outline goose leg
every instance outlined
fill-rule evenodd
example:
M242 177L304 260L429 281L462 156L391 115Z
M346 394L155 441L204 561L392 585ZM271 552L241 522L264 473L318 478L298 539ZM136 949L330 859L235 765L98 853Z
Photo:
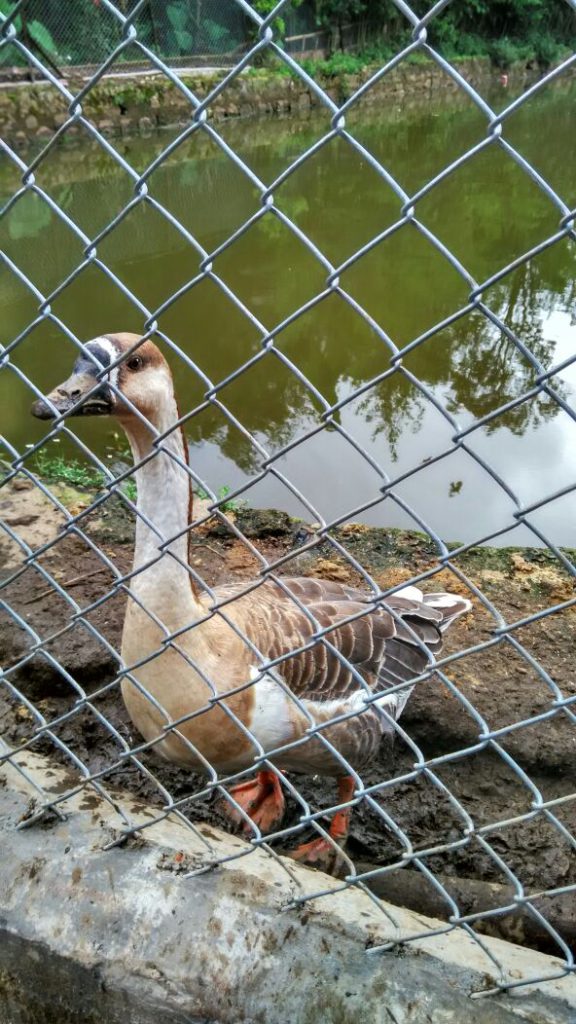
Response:
M299 846L288 854L291 858L324 871L329 874L335 873L339 870L342 859L339 855L338 848L343 848L348 836L351 812L351 807L347 806L337 811L332 818L329 828L330 840L321 837ZM339 803L345 803L353 799L356 782L351 776L345 776L338 779L338 791Z
M256 778L230 788L230 794L236 802L258 827L261 832L269 832L280 822L284 814L285 806L285 800L280 781L275 772L267 770L257 772ZM244 832L249 835L253 835L253 830L250 825L237 810L225 800L221 804L221 809L226 816L237 824L242 824Z

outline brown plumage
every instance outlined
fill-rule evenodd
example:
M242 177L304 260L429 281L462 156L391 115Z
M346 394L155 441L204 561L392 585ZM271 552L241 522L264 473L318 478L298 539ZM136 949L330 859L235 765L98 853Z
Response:
M366 685L366 693L385 693L387 687L407 683L425 671L430 659L429 654L441 650L442 611L422 602L393 594L387 601L388 608L375 608L366 593L336 582L302 577L282 579L282 586L265 581L254 594L239 598L228 606L228 614L268 660L274 661L310 643L317 627L323 632L323 638L294 656L288 656L277 664L276 671L317 722L351 713L355 696L362 692L361 676ZM386 716L376 704L367 704L360 713L344 722L322 730L322 734L333 744L355 770L360 770L375 754L383 734L395 735L391 719L398 718L412 689L407 687L386 698ZM311 741L305 746L278 756L277 763L284 768L330 775L339 774L338 765L328 747L320 741ZM245 584L215 588L216 599L228 598L245 589ZM303 612L290 595L294 596L309 613Z
M32 408L41 419L56 415L115 414L126 431L135 460L138 498L134 567L122 641L122 658L130 671L122 681L122 692L130 717L143 736L164 758L223 774L245 770L265 753L278 772L265 767L254 780L229 789L235 805L230 813L235 820L266 830L274 827L283 815L284 801L279 771L289 770L337 776L341 804L352 799L355 784L350 772L361 770L375 754L383 737L391 737L415 680L442 648L442 632L472 605L463 597L447 594L424 594L410 586L377 605L365 592L334 582L307 578L265 579L248 593L246 582L217 587L213 598L199 592L188 566L189 525L192 517L187 451L181 429L173 426L179 418L170 371L158 348L132 334L105 335L87 344L70 378ZM326 868L332 865L335 846L346 840L349 812L343 809L333 817L329 840L321 839L298 850L295 855Z

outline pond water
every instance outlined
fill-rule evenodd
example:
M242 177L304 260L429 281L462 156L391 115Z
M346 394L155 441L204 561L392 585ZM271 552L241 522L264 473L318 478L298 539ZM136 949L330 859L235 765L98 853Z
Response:
M340 285L380 328L373 327L339 294L329 294L275 335L274 347L217 393L218 402L204 404L208 380L216 386L262 350L262 333L226 292L231 290L267 331L324 291L327 270L294 232L270 211L213 260L214 275L186 288L199 272L199 252L150 204L139 202L97 246L98 256L151 313L182 288L181 296L157 315L161 331L191 358L187 364L164 347L174 371L182 414L198 409L186 426L195 471L213 491L251 484L243 495L252 506L276 506L307 519L346 516L376 525L417 527L409 508L441 536L471 542L514 526L517 503L472 456L489 463L525 508L576 484L576 421L553 398L575 406L576 362L550 377L550 388L497 415L465 437L468 451L453 446L454 429L436 402L464 429L535 388L539 365L549 370L576 354L575 247L565 238L484 291L483 302L536 357L535 367L506 332L475 309L442 330L431 330L468 303L469 285L416 227L406 224L341 273ZM417 202L417 218L447 246L477 282L482 282L558 230L560 212L501 147L492 144ZM343 139L333 139L274 190L275 203L336 267L399 219L401 201L358 151ZM260 209L257 187L210 138L196 134L183 143L148 179L150 194L210 253ZM485 119L471 103L449 101L404 109L354 110L348 123L355 136L412 195L452 160L485 137ZM132 180L97 144L88 141L55 149L35 174L37 183L91 239L110 223L133 196ZM530 161L572 209L576 203L575 87L546 90L509 118L504 136ZM83 244L41 198L27 191L2 218L3 248L46 297L81 263ZM83 340L115 330L142 331L146 316L98 265L89 263L51 302L52 312ZM217 129L267 186L328 128L328 114L303 119L226 122ZM69 373L75 350L57 324L43 317L13 352L12 362L42 389L49 389ZM32 393L16 373L0 374L3 434L21 452L47 429L28 415ZM0 286L3 342L9 343L37 317L39 299L6 271ZM528 520L555 543L576 546L576 491L531 512ZM142 172L171 139L168 133L113 143L132 167ZM72 421L76 435L105 459L112 426L107 420ZM391 370L394 351L429 333L428 337L408 352L395 370L358 396L356 389ZM521 524L496 538L496 543L539 543L533 532ZM5 200L18 188L18 172L6 162L0 171L0 191ZM330 428L315 432L326 408L342 402ZM59 451L72 454L75 442L62 436ZM263 473L264 456L245 431L273 458ZM285 481L290 481L313 507L306 508ZM384 497L383 484L400 480ZM494 98L502 106L509 95Z

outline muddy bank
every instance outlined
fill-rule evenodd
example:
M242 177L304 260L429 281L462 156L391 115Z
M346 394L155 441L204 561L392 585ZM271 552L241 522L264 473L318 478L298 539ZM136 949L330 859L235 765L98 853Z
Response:
M429 765L414 776L415 753L400 739L363 774L365 785L378 785L372 806L364 800L354 812L348 851L360 871L374 865L398 868L386 876L390 900L395 878L407 875L402 858L408 842L428 868L453 884L458 904L470 880L468 913L490 909L486 891L473 883L501 886L502 900L509 902L510 877L497 861L501 858L528 892L540 893L534 902L569 939L573 928L573 893L546 898L546 891L576 883L576 857L566 831L576 835L575 730L569 711L554 707L552 690L511 641L522 646L568 698L576 698L573 658L576 634L574 605L512 632L483 650L448 663L445 682L437 676L418 685L404 713L402 725ZM2 598L18 618L4 610L0 624L0 647L7 680L0 692L0 731L11 745L23 742L72 766L71 753L91 771L105 770L104 783L162 806L165 800L155 780L122 754L121 739L132 745L139 742L125 713L115 679L125 596L110 565L121 575L131 566L133 521L118 500L88 513L94 494L51 485L64 507L79 515L81 529L61 532L66 518L30 483L16 480L0 491L0 513L13 531L33 548L48 545L33 565L26 565L15 541L4 538L0 546ZM321 540L312 528L281 513L244 510L230 514L236 525L270 564L280 562L279 573L316 575L357 584L362 581L335 544L348 550L384 589L431 571L426 590L450 589L470 594L465 582L449 568L440 567L432 542L421 533L367 528L350 522ZM574 597L571 575L546 550L480 548L455 557L454 567L471 581L510 624ZM258 573L260 563L245 545L213 515L193 532L192 565L209 585ZM185 812L193 820L213 821L227 828L214 800L196 797L205 780L146 753L141 760L175 799L186 799ZM448 633L446 651L450 655L495 639L496 619L473 593L474 611ZM559 953L555 940L521 923L522 913L491 918L491 931ZM297 787L315 811L335 801L334 785L329 781L296 776ZM482 719L492 731L524 723L492 740L479 741ZM407 902L413 889L404 877L396 888ZM285 824L297 823L299 809L292 803ZM544 802L559 801L545 811L537 811L539 793ZM454 756L434 766L430 760L449 754ZM378 808L396 822L392 829ZM468 835L468 815L475 831Z

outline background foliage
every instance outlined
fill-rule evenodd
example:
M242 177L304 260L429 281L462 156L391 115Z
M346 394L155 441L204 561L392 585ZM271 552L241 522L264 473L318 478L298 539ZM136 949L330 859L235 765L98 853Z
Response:
M576 36L576 15L566 0L455 0L430 23L428 40L451 60L456 57L487 56L500 68L519 60L534 61L545 67L561 57L566 50L573 47ZM362 63L387 57L411 40L410 25L391 0L294 0L272 24L280 38L323 30L329 64L321 70L325 73L354 72ZM221 57L237 55L254 39L255 25L232 0L149 0L139 12L136 24L140 40L167 59L203 56ZM15 21L20 32L24 30L40 50L62 66L100 63L122 41L120 24L100 0L86 0L70 15L69 5L60 0L25 0ZM274 9L277 0L252 0L255 9L266 16ZM16 49L4 46L2 63L19 63ZM431 0L413 0L412 7L421 16L429 9ZM0 0L0 12L6 16L14 9L14 0ZM128 15L137 0L115 0L122 11ZM125 51L124 61L136 60L139 55Z
M452 2L432 23L429 30L429 39L446 57L489 55L497 65L503 66L516 60L535 59L544 64L552 62L566 47L572 48L576 37L576 14L564 0L466 0L466 2ZM390 0L312 0L318 24L341 31L345 24L356 23L359 27L359 42L369 45L378 44L384 48L396 49L398 42L408 41L407 22ZM413 0L411 6L417 14L424 15L431 6L430 0Z

